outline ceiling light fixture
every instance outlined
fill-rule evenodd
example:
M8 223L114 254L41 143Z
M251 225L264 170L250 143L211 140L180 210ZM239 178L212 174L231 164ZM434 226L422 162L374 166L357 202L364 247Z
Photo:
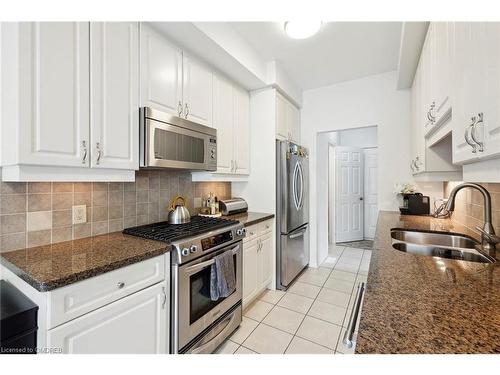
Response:
M317 33L320 29L322 25L322 21L286 21L283 26L285 32L290 38L297 39L304 39L312 36Z

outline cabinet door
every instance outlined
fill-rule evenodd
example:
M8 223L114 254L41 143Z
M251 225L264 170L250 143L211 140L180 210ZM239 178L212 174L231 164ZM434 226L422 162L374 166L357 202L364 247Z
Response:
M140 98L141 106L147 106L179 116L182 106L182 54L181 50L171 44L164 38L146 25L140 24L140 73L141 77L140 88Z
M138 169L139 123L139 41L138 24L134 22L101 22L91 24L91 127L92 167L124 169Z
M290 139L296 143L300 143L300 110L290 103L287 103L287 112L286 121L287 121L290 134Z
M233 131L234 113L233 86L229 81L222 77L217 76L214 80L214 126L217 130L217 173L233 173L233 146L234 138Z
M184 54L183 59L183 117L206 126L212 126L213 82L213 75L211 69Z
M471 118L477 114L478 98L482 89L478 91L478 86L476 81L478 73L477 69L479 56L476 55L477 49L474 43L479 43L474 32L474 23L460 22L452 23L453 30L452 49L452 59L453 63L452 76L452 92L453 112L452 116L453 158L453 163L458 164L462 164L476 160L478 153L473 153L473 147L466 142L468 138L470 143L470 131L472 123Z
M89 22L31 22L19 24L19 47L20 71L20 97L19 136L20 140L19 160L20 164L28 164L58 166L89 166Z
M48 346L62 348L64 353L75 354L145 354L168 353L167 341L169 333L168 320L169 309L168 298L165 284L160 283L129 296L48 331Z
M435 102L435 106L433 113L437 123L445 113L451 109L450 92L451 94L450 79L451 74L450 63L450 29L451 31L450 23L446 22L432 22L433 44L432 58L434 90L432 94L433 99Z
M285 98L278 93L276 93L276 132L277 138L289 139L289 131L287 121L286 119L287 115L287 102Z
M258 250L257 241L251 241L244 244L243 247L243 295L242 299L245 306L254 297L257 291L260 286L258 271L259 267L258 260Z
M264 235L260 238L261 244L259 252L259 263L258 261L259 269L259 287L262 288L267 286L271 282L273 273L272 255L273 253L272 238L272 234L271 233Z
M250 174L250 108L249 95L247 91L240 88L234 88L234 164L234 170L236 174Z
M423 123L421 124L424 136L430 130L433 125L429 119L429 113L434 100L431 96L433 89L433 76L431 55L432 47L432 34L430 29L424 43L419 63L421 79L420 86L420 106L421 114L420 118Z

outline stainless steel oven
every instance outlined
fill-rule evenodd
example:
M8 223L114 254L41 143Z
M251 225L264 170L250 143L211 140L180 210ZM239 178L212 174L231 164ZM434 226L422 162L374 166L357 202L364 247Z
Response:
M242 239L244 232L241 228L236 227L230 230L222 229L203 237L199 240L193 239L178 245L174 245L175 250L172 254L172 346L173 353L211 353L241 324L242 276ZM233 254L236 281L235 291L227 297L212 301L210 297L210 290L211 268L215 261L214 257L225 252L229 252ZM208 254L190 260L189 257L193 256L192 249L200 249Z
M144 106L140 111L140 168L165 168L214 171L217 169L217 138L215 129Z

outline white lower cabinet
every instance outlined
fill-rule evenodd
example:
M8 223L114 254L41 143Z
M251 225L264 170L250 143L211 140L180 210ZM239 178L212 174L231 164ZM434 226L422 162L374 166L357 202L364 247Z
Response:
M74 354L110 353L131 354L144 354L167 353L167 347L169 328L168 319L168 306L166 287L165 283L159 283L85 315L53 329L48 332L48 347L62 348L63 353Z
M265 222L247 227L247 238L243 245L243 308L245 308L264 290L270 285L273 275L273 247L272 219Z

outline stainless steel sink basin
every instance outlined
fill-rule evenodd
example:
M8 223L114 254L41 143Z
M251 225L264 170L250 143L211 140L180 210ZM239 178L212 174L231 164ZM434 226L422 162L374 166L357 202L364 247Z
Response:
M440 247L447 247L469 249L474 249L480 243L468 237L455 234L451 234L436 232L427 232L393 229L391 232L391 237L396 240L415 244L428 245L432 245Z
M479 253L475 250L464 250L449 248L445 248L429 245L419 245L410 243L398 242L393 244L393 248L405 252L420 255L424 255L436 257L449 259L483 263L493 263L495 260Z
M495 259L476 250L476 246L481 245L477 241L471 238L457 234L437 232L427 232L399 229L396 228L391 230L391 236L393 240L393 248L403 252L449 259L483 263L494 263Z

